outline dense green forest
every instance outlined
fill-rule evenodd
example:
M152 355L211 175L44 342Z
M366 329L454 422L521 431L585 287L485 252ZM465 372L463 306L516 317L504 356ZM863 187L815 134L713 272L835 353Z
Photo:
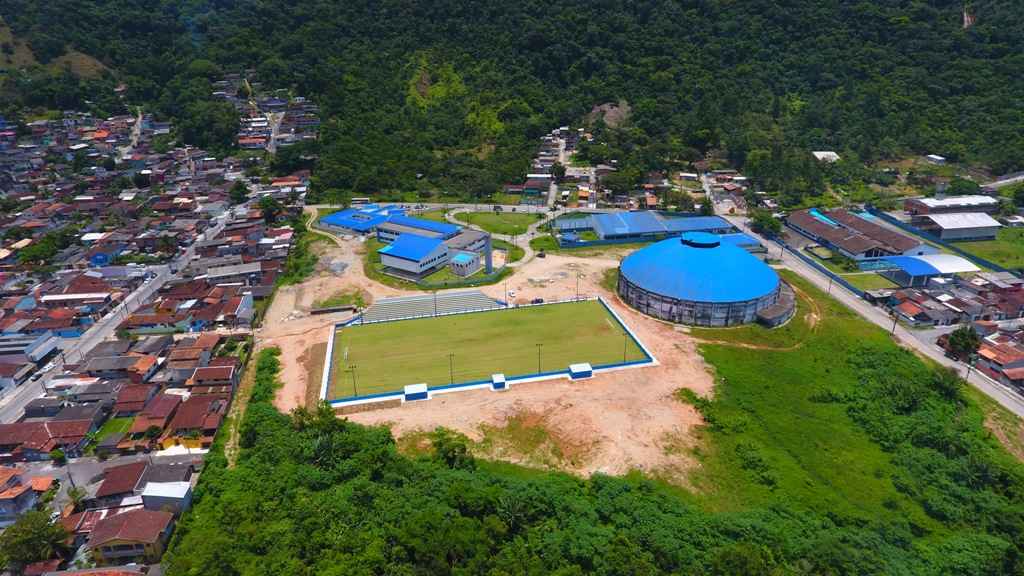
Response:
M213 147L228 145L223 108L210 100L208 82L223 70L254 68L267 85L289 87L322 103L326 119L315 189L321 196L439 189L453 194L486 197L504 181L522 177L538 136L558 125L577 122L596 104L626 100L633 112L617 139L619 160L636 171L672 167L714 150L741 167L751 158L764 180L795 197L814 193L820 183L806 164L809 149L833 149L866 161L908 153L938 152L953 160L980 163L998 174L1024 167L1024 5L1007 0L979 0L970 4L978 23L962 29L962 2L950 0L815 1L811 0L656 0L643 2L539 1L284 2L265 0L9 0L0 4L0 15L45 58L59 54L63 43L98 58L129 84L131 98L179 120L190 142ZM64 107L90 95L69 77L49 74L21 82L20 102Z

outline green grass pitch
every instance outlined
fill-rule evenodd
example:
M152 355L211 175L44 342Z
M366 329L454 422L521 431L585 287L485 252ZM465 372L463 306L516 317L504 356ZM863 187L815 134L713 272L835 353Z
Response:
M409 384L424 383L434 386L488 379L495 373L504 373L508 378L541 372L564 370L573 363L607 364L645 359L645 355L614 317L597 301L579 302L353 326L340 329L335 336L328 400L397 391Z

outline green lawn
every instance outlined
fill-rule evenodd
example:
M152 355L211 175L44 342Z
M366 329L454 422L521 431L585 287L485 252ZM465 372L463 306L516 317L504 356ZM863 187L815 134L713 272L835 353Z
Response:
M848 282L861 290L894 289L899 287L897 284L884 277L877 273L856 273L852 274L843 274L842 278Z
M438 209L412 215L415 217L438 222L447 222L445 215L445 211L441 209Z
M457 220L476 225L493 234L512 235L520 235L526 233L529 226L539 221L539 214L512 212L465 212L454 215Z
M588 362L595 365L643 359L643 353L601 303L594 301L532 307L349 327L338 331L334 343L331 398L342 398L354 395L352 365L359 396L399 390L407 384L426 383L432 386L486 379L496 372L510 377L538 372L538 344L540 344L539 371L565 370L572 363Z
M507 251L507 264L521 260L525 255L525 251L520 247L503 240L493 239L492 242L493 249L499 249Z
M957 243L958 247L977 256L1009 269L1024 268L1024 229L1018 228L1002 228L999 233L996 240Z
M96 433L95 437L98 442L113 434L122 434L128 431L131 427L134 417L122 417L120 418L111 418L106 421Z
M938 526L913 499L899 490L893 480L901 474L891 457L852 418L842 395L851 393L863 384L849 359L862 346L897 351L886 332L870 324L796 275L784 272L785 278L810 298L801 300L797 318L788 324L788 334L753 326L735 329L695 330L697 338L740 343L746 346L704 343L698 348L718 379L714 401L701 400L688 393L679 396L698 405L709 423L704 433L710 436L696 455L702 464L694 479L696 488L705 495L704 506L716 510L737 510L755 506L783 506L789 509L828 510L838 516L871 522L886 519L904 521L928 531ZM821 317L812 329L804 315L810 306ZM769 349L751 349L749 345L764 346Z
M328 308L351 305L361 309L366 306L366 294L362 291L357 289L355 290L345 290L336 292L326 299L318 301L314 303L314 308Z

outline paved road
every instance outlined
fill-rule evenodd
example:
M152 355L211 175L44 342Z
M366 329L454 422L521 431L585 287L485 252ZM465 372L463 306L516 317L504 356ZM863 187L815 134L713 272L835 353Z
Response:
M831 295L866 319L888 331L892 331L898 341L940 364L954 369L967 378L969 383L1018 416L1024 417L1024 399L1011 388L994 381L976 370L968 370L967 366L946 357L944 353L932 340L935 331L916 331L894 323L886 310L870 304L838 284L832 283L831 287L827 276L787 251L782 251L778 245L762 237L750 229L746 219L736 216L722 215L746 233L760 240L771 252L772 257L781 259L785 265L823 290L829 290Z
M267 150L271 155L276 154L277 144L277 140L281 123L283 120L285 115L282 111L277 113L267 113L265 114L271 129L271 136L267 144Z
M131 152L137 145L141 134L143 114L141 106L137 110L136 120L133 126L130 138L130 142L127 146L121 147L118 150L119 157L123 158Z
M62 338L61 348L64 352L56 357L53 368L37 381L28 381L7 394L0 401L0 422L6 423L14 422L22 416L25 406L31 401L44 395L46 384L56 375L62 372L65 364L78 362L99 343L113 336L121 322L144 303L165 284L176 276L171 271L172 266L167 265L149 266L148 271L156 275L126 297L124 301L99 320L78 338ZM186 266L195 253L196 247L194 242L174 262L174 268L181 270ZM226 224L227 218L218 220L205 237L212 237L219 233Z

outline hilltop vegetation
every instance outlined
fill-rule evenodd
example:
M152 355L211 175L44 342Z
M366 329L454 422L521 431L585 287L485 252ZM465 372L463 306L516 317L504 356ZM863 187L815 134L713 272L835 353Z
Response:
M59 52L54 31L71 47L98 58L129 81L130 96L180 120L198 113L214 119L218 113L197 103L209 100L209 81L223 71L253 67L267 84L294 88L322 102L326 119L314 192L321 197L442 190L463 196L488 197L504 181L523 176L537 136L557 125L578 121L597 104L622 101L631 109L628 122L615 130L610 151L632 173L680 165L716 150L740 167L752 160L761 176L797 201L821 183L805 153L811 149L833 149L866 162L909 153L935 152L955 161L979 162L1000 173L1024 167L1024 55L1024 5L1003 0L980 0L970 5L978 23L966 30L961 26L961 3L944 0L890 0L875 2L668 0L613 4L580 0L493 2L418 1L393 3L311 0L306 2L175 0L10 0L0 5L0 13L20 36L52 58ZM203 144L220 141L197 132L189 138Z

